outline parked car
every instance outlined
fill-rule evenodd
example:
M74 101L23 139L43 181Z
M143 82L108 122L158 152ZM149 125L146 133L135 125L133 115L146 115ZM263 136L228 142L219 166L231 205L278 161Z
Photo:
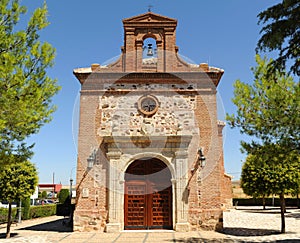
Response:
M51 204L55 204L55 202L53 200L49 199L42 199L40 200L39 200L37 204L40 205Z
M0 207L4 208L8 208L9 206L8 202L7 201L4 201L0 202ZM12 204L12 208L17 207L17 203L13 202Z
M57 197L57 193L49 192L51 193L47 194L47 198L56 198Z

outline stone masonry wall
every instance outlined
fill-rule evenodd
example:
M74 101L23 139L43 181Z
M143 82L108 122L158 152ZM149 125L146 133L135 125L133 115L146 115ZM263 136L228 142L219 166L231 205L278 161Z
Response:
M148 134L152 136L179 135L183 134L188 135L198 133L195 127L195 121L193 112L195 105L195 97L192 95L186 95L184 96L172 91L164 91L163 94L152 92L159 101L159 109L156 114L151 117L146 117L137 110L137 101L144 94L136 91L145 91L139 88L135 91L127 93L126 95L120 94L106 94L99 98L99 109L101 109L102 114L102 118L97 131L97 136L141 136ZM157 85L148 85L157 91L160 86L162 88L166 88L161 85Z

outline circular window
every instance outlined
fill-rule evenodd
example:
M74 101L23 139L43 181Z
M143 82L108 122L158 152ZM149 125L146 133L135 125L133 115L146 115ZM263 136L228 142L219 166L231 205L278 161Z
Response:
M138 101L138 108L140 112L148 116L150 116L156 113L158 109L159 105L158 99L155 97L151 95L144 95L146 96L142 96Z

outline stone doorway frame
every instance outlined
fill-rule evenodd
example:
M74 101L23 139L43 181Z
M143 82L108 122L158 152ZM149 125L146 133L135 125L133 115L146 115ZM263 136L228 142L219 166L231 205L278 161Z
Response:
M150 166L151 166L151 162L155 161L159 161L159 162L162 166L166 166L162 170L167 169L169 177L170 178L162 177L164 181L166 187L162 189L168 189L171 185L171 191L169 188L169 200L167 201L168 205L170 202L171 206L170 208L169 206L169 212L168 217L170 225L169 225L168 229L173 229L173 194L172 175L170 170L166 163L159 159L151 157L151 158L147 157L132 161L126 169L126 173L128 172L130 166L134 164L147 163L146 167L143 167L146 169L145 172L149 172ZM135 181L133 184L129 177L127 181L126 179L126 175L125 174L125 178L124 189L126 193L126 185L128 181L131 186L132 185L140 185L142 184L148 189L153 186L162 185L160 184L156 184L156 181L145 177L143 178L135 179ZM146 209L144 211L144 220L146 215L148 216L146 222L145 228L140 227L142 228L140 229L145 230L146 226L150 226L150 229L164 229L168 225L163 225L162 228L158 228L161 226L153 225L147 225L152 215L148 213L153 210L151 210L149 206L152 202L153 201L150 202L148 197L154 192L148 194L148 190L147 192L148 196L144 197L148 200L145 200L145 204L147 205ZM126 205L126 196L124 196L124 214L126 214L126 210L128 210L125 205ZM135 226L129 226L128 229L129 230ZM126 218L124 215L124 222L126 222ZM158 171L154 173L158 173L161 171ZM125 224L124 226L124 230L126 228ZM150 174L145 174L148 175Z
M102 146L109 162L108 183L108 220L105 231L110 233L115 232L121 232L124 228L124 193L125 173L129 165L136 160L143 158L157 158L167 165L171 173L172 191L173 195L172 200L172 217L174 230L181 232L185 232L189 231L188 212L188 173L189 169L188 152L188 148L192 138L192 135L174 135L168 136L135 137L135 138L123 136L107 136L103 138ZM137 139L138 143L132 143L133 139ZM148 146L142 146L146 141ZM137 145L142 145L138 150ZM150 138L151 143L148 142Z

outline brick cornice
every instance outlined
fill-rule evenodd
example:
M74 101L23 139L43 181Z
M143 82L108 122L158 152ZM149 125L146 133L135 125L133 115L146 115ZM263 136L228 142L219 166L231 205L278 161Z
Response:
M207 82L211 81L217 87L222 76L224 72L180 72L166 73L162 72L146 73L139 72L133 73L118 73L98 72L82 73L78 73L74 72L74 74L78 79L82 85L84 84L87 79L93 81L91 80L96 80L100 83L136 83L134 82L141 83L172 83L176 84L195 83L206 81Z

